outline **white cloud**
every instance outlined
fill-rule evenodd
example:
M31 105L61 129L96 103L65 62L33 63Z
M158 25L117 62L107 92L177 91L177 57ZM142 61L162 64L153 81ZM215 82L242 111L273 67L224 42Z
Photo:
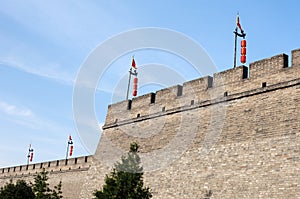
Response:
M9 115L16 116L21 116L28 117L33 115L32 111L29 109L21 107L17 107L17 106L6 103L7 102L0 101L0 111L1 111Z
M47 132L57 133L58 132L64 132L68 130L69 129L58 124L55 122L37 115L31 110L30 109L20 105L9 104L9 103L2 101L0 101L0 116L2 115L7 120L15 124L23 126L32 129L43 130L47 129Z
M1 61L1 63L0 64L15 68L27 73L32 74L50 79L63 83L70 85L73 85L74 77L73 79L72 75L66 72L61 70L58 64L46 64L45 63L43 67L30 66L26 65L23 61L19 61L17 57L9 56L5 56L7 57L0 57Z

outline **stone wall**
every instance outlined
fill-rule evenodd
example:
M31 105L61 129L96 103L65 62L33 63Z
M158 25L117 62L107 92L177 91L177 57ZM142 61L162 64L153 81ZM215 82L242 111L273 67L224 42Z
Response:
M2 186L10 181L11 178L14 182L20 179L23 179L29 182L34 182L34 176L41 172L44 168L47 172L48 170L49 183L51 187L52 187L62 181L62 191L64 195L64 198L68 198L71 199L76 198L80 195L83 183L88 171L93 163L93 156L84 156L86 157L73 158L66 161L65 159L40 163L3 168L0 171L0 185Z
M121 155L128 151L129 144L133 141L137 141L141 147L140 151L145 172L145 184L151 187L154 199L181 198L201 198L207 189L211 190L214 198L300 198L300 49L292 51L292 66L288 67L288 56L283 54L251 63L249 67L241 66L201 78L132 99L109 105L106 120L100 142L94 156L88 158L88 161L83 163L80 169L75 166L71 168L64 167L63 171L53 169L56 161L51 162L49 167L50 175L56 182L62 178L65 196L71 198L92 198L92 191L100 188L104 181L105 174L109 173L114 163L120 159ZM8 180L8 168L4 168L2 175L0 169L0 184ZM22 177L19 173L15 176L10 167L9 175L15 179Z
M116 104L110 105L101 142L95 157L105 159L104 154L111 153L118 157L125 152L131 142L136 141L140 144L145 172L145 181L152 189L154 193L154 198L201 198L205 189L210 188L213 193L213 198L300 198L300 104L300 50L293 50L292 55L292 66L288 67L288 56L283 54L251 63L248 69L245 65L214 74L213 77L208 76L168 88L136 98L129 102L125 101Z

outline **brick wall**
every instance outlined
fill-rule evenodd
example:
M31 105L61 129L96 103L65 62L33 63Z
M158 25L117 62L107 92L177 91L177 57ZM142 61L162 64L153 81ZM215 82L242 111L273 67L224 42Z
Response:
M288 56L283 54L251 63L249 68L242 66L188 82L135 98L131 101L123 101L109 106L102 136L97 150L94 156L90 158L90 162L82 164L82 170L64 167L63 171L53 169L56 161L50 162L50 176L55 183L62 178L65 196L71 198L91 198L94 190L100 188L104 181L105 174L110 172L113 164L120 159L121 155L127 152L130 142L137 141L141 146L141 155L145 172L145 182L153 191L153 198L161 199L172 198L201 198L207 189L213 190L213 198L300 198L300 77L300 49L292 51L292 66L288 67ZM7 167L2 174L0 169L0 184L8 180ZM9 175L15 179L20 177L20 173L13 173Z

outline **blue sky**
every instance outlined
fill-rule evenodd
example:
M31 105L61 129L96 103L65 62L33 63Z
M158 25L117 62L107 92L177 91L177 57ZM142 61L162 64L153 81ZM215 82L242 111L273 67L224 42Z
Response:
M269 0L235 1L200 0L188 1L170 0L160 1L156 0L148 1L91 1L67 0L63 1L11 0L1 0L0 5L0 22L1 26L0 37L0 130L1 134L0 145L0 167L26 164L26 156L30 142L35 150L34 162L38 162L65 158L68 135L72 134L74 141L74 156L87 155L93 153L81 140L74 123L72 105L73 87L78 71L91 52L103 42L115 35L133 29L147 27L154 27L171 29L182 33L193 39L204 48L220 71L231 68L233 61L233 31L235 27L235 16L239 10L241 23L247 34L247 64L254 61L282 53L290 54L291 50L300 48L300 42L296 36L300 35L299 12L300 3L296 0L278 1ZM95 111L100 126L104 122L107 105L115 101L122 100L126 91L122 89L116 92L116 84L126 77L132 54L128 54L115 61L109 74L101 80L95 94ZM150 63L159 63L170 67L180 73L184 71L184 80L189 80L197 77L184 61L167 53L150 50L134 52L138 66ZM168 84L160 84L160 79L154 79L155 84L144 87L140 93L144 93L180 82L170 80ZM97 143L100 137L100 132L91 138ZM151 79L155 77L146 76Z

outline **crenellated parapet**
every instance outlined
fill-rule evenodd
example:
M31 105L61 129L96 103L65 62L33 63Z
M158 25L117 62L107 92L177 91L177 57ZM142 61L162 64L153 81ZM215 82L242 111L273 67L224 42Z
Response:
M216 87L229 85L235 83L240 83L242 79L246 79L248 76L248 68L245 66L240 66L238 67L224 71L217 73L214 74L213 79L213 86Z
M213 74L213 77L209 76L203 77L183 83L183 85L177 85L167 88L162 89L154 93L145 94L145 95L134 98L132 100L124 101L109 105L104 129L113 124L117 125L120 122L134 120L141 117L149 117L152 115L158 115L169 110L179 110L188 106L193 106L208 101L212 101L240 93L289 81L294 80L300 77L300 48L292 51L291 67L288 66L289 58L287 54L280 54L275 56L250 63L249 68L245 66L241 66Z
M279 54L281 55L277 55L270 58L268 58L251 63L250 64L250 78L254 79L255 78L265 77L265 76L280 72L283 69L288 67L288 55L284 54Z
M32 175L39 173L44 169L50 173L60 173L74 171L80 171L89 169L92 163L92 156L83 156L85 157L80 157L68 159L64 159L51 161L32 164L26 165L22 165L10 167L2 168L0 170L0 179L24 177Z
M300 66L300 49L294 49L296 50L292 50L292 66Z

